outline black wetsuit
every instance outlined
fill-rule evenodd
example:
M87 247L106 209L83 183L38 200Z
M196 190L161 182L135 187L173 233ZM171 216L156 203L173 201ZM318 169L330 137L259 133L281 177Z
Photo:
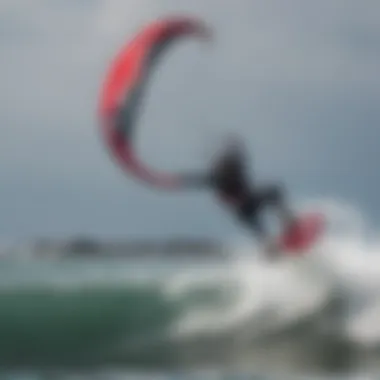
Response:
M263 209L268 206L272 206L280 212L283 219L287 222L290 218L290 214L285 206L284 194L283 190L280 186L274 185L263 188L256 188L250 184L246 171L245 164L246 160L241 153L223 155L215 164L210 172L204 175L188 175L183 177L190 187L202 187L206 186L212 188L220 199L226 204L231 206L235 211L238 218L241 222L252 230L261 238L266 239L267 235L266 230L260 217Z

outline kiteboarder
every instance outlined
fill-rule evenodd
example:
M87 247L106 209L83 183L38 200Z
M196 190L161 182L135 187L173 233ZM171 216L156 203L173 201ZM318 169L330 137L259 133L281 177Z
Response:
M158 57L172 44L170 42L181 37L192 36L208 40L210 35L206 26L199 20L187 17L175 17L156 21L147 25L127 44L123 47L113 61L108 72L101 90L99 105L100 126L105 143L113 158L125 172L146 184L160 189L180 191L189 188L204 188L214 190L223 203L231 208L239 220L262 240L266 246L289 252L302 251L313 245L323 230L325 220L319 214L313 213L297 215L297 223L291 223L296 220L289 210L283 187L277 184L264 188L249 180L246 168L248 160L242 143L233 138L205 173L195 173L195 175L179 175L175 173L157 172L142 162L135 148L135 139L138 115L150 77L159 61ZM264 210L268 206L272 206L279 214L285 228L273 244L261 218Z
M240 221L246 226L267 246L268 250L272 252L276 249L273 241L270 239L269 234L261 217L265 208L269 206L274 208L277 212L282 222L287 229L291 227L295 219L287 204L284 188L278 184L262 187L249 180L247 169L248 160L245 147L242 141L236 137L228 139L226 144L211 166L211 170L203 174L186 174L181 178L187 188L210 188L214 190L223 203L230 207Z

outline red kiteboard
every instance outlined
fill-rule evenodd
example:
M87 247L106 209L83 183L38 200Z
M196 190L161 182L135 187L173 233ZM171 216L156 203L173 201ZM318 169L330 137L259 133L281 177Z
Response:
M315 213L305 213L298 217L294 225L281 236L278 239L279 250L284 251L288 254L295 254L300 255L313 246L322 234L325 224L325 219L321 214Z

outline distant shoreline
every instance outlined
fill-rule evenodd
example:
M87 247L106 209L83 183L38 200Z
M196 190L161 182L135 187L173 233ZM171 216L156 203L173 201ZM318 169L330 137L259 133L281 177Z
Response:
M198 257L223 257L223 244L215 240L200 238L179 238L159 239L140 239L132 240L126 239L125 241L93 239L91 238L77 238L64 240L46 239L39 239L31 244L32 255L37 257L56 256L70 257L74 256L83 257L100 257L104 256L111 257L165 257L170 256L177 257L181 256Z

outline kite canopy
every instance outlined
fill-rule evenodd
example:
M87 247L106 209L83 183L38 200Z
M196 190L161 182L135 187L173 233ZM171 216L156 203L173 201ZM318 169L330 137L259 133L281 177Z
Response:
M140 31L127 45L123 47L112 63L102 88L100 102L100 114L102 131L107 145L112 155L126 172L147 183L163 189L181 189L182 183L180 176L166 173L158 173L140 161L133 144L133 136L137 127L138 112L143 100L145 90L150 76L159 59L171 43L185 36L208 37L208 31L204 24L195 19L183 17L177 17L153 22Z

